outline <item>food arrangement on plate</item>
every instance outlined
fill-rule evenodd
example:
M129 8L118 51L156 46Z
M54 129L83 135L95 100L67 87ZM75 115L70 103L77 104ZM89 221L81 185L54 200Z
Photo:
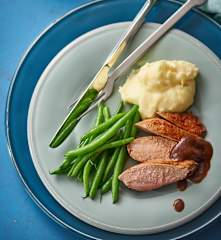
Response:
M76 114L76 121L72 120L58 140L57 144L65 139L70 129L71 135L61 146L55 149L47 147L53 135L68 112L68 107L83 89L100 66L104 59L104 55L110 51L116 42L128 29L130 23L120 23L102 26L108 24L103 19L101 14L96 10L96 19L102 27L97 29L97 25L88 26L88 23L82 22L80 32L72 30L73 18L76 14L72 14L59 22L56 33L61 33L61 25L63 38L57 40L53 30L46 33L33 48L35 59L31 53L27 58L28 64L23 64L21 68L23 74L17 74L10 97L8 127L10 144L17 166L27 185L31 187L31 192L56 219L63 221L66 225L79 230L77 223L81 227L85 225L81 220L99 228L117 233L130 234L147 234L158 233L157 237L168 236L168 232L161 232L170 229L170 237L180 236L197 228L213 218L217 212L208 218L208 214L215 208L209 209L220 195L219 170L221 166L219 159L220 153L219 143L220 139L218 131L219 108L220 96L219 92L220 60L204 44L209 46L219 56L218 49L212 44L208 36L196 35L198 31L202 33L206 23L213 29L208 30L214 39L219 39L220 30L208 19L193 10L189 15L196 19L195 24L191 25L185 18L178 27L201 40L203 44L198 40L180 30L172 30L147 53L145 60L131 72L131 65L126 75L135 81L134 76L146 64L153 67L157 63L188 61L198 67L200 73L196 81L197 86L192 109L186 110L194 113L207 129L207 139L212 143L214 150L211 167L207 176L200 184L191 184L190 172L188 178L153 190L140 192L127 188L121 180L118 181L120 187L118 204L112 204L111 197L111 190L106 194L102 193L102 205L99 201L104 181L97 188L97 202L89 198L82 200L84 193L83 182L90 195L93 180L93 176L96 172L100 160L87 162L87 170L83 176L80 170L78 176L80 180L84 177L87 181L79 182L77 177L67 177L67 172L61 176L49 175L48 171L56 169L62 162L65 153L74 150L91 128L95 128L96 118L96 110L80 120ZM181 167L170 164L170 160L181 159L180 151L177 158L172 151L175 145L182 147L182 141L175 141L166 137L165 132L147 125L149 129L156 134L146 132L136 127L137 133L135 139L125 139L131 142L123 146L126 150L125 166L118 178L134 165L144 164L138 161L149 162L148 169L154 160L154 169L160 165L160 170L156 170L158 176L167 169L174 167L172 171L181 173ZM146 96L150 96L153 100L142 103L141 99L148 99L144 97L135 96L136 103L130 103L137 105L142 118L138 122L150 120L155 123L167 121L188 132L195 128L183 127L178 116L185 116L185 111L158 109L158 100L162 103L165 98L166 88L159 90L157 86L152 87L150 82ZM113 95L100 106L104 109L110 108L111 118L117 114L121 98L126 102L122 95L126 83L124 74L116 83ZM146 22L162 22L178 7L177 3L161 0L148 18ZM128 50L128 54L134 50L149 36L161 26L158 24L146 23ZM129 15L125 18L120 12L116 15L112 13L113 19L108 23L129 20L134 16L134 10L139 8L141 1L119 1ZM88 89L92 96L88 98L92 105L102 97L103 88L100 92L95 89ZM105 171L110 173L108 180L113 176L116 160L113 160L112 167L107 168L115 148L106 149L110 154ZM104 233L110 236L114 234L110 232L105 232L87 225L86 233L95 231L95 237L102 238ZM95 3L104 9L108 6L108 11L118 4L113 1L109 1L103 5ZM185 163L182 167L189 170L192 165L188 165L189 151L185 146L187 157L182 155ZM156 113L150 117L143 117L143 110L149 110L145 114L153 112L148 104L153 104ZM124 115L118 116L120 120L132 106L125 104L125 109L118 111ZM52 55L47 55L48 43L45 39L50 39ZM123 139L117 136L101 146L115 142ZM23 93L26 104L20 108L20 97ZM178 213L173 210L173 201L175 209L180 210L185 206L185 211ZM141 91L148 86L138 81ZM207 209L209 210L194 221L190 221ZM192 140L183 140L186 146L192 145ZM77 22L89 16L84 14L79 16ZM16 126L27 126L27 132ZM27 79L33 84L26 88ZM154 236L144 235L137 238L146 238ZM200 124L200 129L191 133L203 132ZM188 187L185 191L178 191L176 185L181 190L187 187L188 182ZM159 91L159 95L154 94L155 87ZM194 160L198 164L196 168L202 167L200 162ZM73 125L78 122L77 126L72 133ZM119 131L123 133L125 129L123 125ZM89 180L87 178L87 171L91 172ZM93 9L93 5L88 9L90 14ZM74 36L73 42L66 46ZM121 85L121 97L118 90ZM106 189L110 189L110 181ZM31 68L34 74L29 74ZM174 103L170 98L170 105ZM165 159L163 167L161 161ZM148 180L154 187L152 180ZM97 97L92 101L93 95ZM140 108L143 103L145 108ZM129 155L135 160L130 160ZM189 222L181 227L176 227ZM117 235L125 239L125 236ZM136 83L131 86L136 87Z
M108 107L105 102L113 92L114 83L119 77L123 73L135 64L154 43L158 40L186 13L193 7L200 5L206 1L202 0L194 1L190 0L136 49L110 74L109 73L130 41L136 34L143 22L145 16L155 1L147 1L134 20L126 33L117 44L92 81L73 105L70 112L53 138L50 144L50 148L56 148L67 138L77 125L79 120L98 105L97 118L94 128L81 137L80 143L73 149L65 153L63 163L50 174L65 175L78 179L83 182L85 194L84 198L94 199L100 190L101 195L111 190L113 203L118 202L121 182L130 189L138 191L150 191L176 182L178 187L182 192L187 186L187 179L197 183L203 180L209 169L213 151L211 144L202 138L206 135L206 128L198 117L186 111L193 105L196 88L196 80L199 70L194 64L181 60L161 60L153 62L145 62L141 67L131 71L125 83L119 89L122 101L133 106L127 111L122 103L118 111L112 116ZM140 163L125 170L128 155ZM175 210L182 211L185 203L180 199L174 201ZM150 134L146 137L137 137L137 128Z
M161 60L154 62L145 64L140 68L132 71L124 84L119 90L123 102L115 114L111 116L108 106L101 102L98 107L97 118L95 126L81 138L81 141L76 148L67 152L64 160L59 168L51 172L51 174L65 174L70 177L74 177L82 181L84 186L85 196L94 199L99 192L103 194L111 190L113 203L117 202L119 198L120 186L120 182L130 189L137 191L150 191L173 183L177 183L178 188L182 191L186 189L188 180L197 183L201 182L206 176L210 167L210 162L213 152L212 145L204 139L207 130L199 118L190 112L185 112L190 108L193 103L196 90L196 80L199 70L194 64L184 61L177 61ZM140 163L126 169L125 167L128 156ZM175 201L174 207L177 211L181 211L184 207L184 203L180 199ZM149 134L148 135L139 137L137 133L138 129ZM133 104L129 110L125 112L125 104Z

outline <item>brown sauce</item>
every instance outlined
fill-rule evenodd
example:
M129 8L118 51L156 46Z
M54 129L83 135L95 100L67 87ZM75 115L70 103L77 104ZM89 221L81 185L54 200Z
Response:
M177 182L177 188L181 191L185 191L188 185L188 183L186 179L182 180Z
M179 212L183 211L183 210L185 206L184 201L181 199L176 199L173 204L173 206L175 210L175 211Z
M196 183L200 182L206 177L208 172L210 168L210 162L212 157L213 151L212 145L208 142L201 138L192 136L187 136L182 138L178 144L172 149L170 156L171 158L179 160L193 160L197 162L198 163L198 167L196 171L192 174L189 177L190 180Z

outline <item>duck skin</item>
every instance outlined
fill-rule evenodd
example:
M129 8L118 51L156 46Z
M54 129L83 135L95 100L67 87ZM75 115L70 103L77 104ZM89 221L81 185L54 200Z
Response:
M190 112L184 113L179 113L161 112L157 112L158 115L166 120L183 129L191 133L200 137L204 137L205 136L207 131L205 126L203 124L199 119L198 117L194 115Z
M156 135L157 135L173 140L178 142L182 137L187 136L192 136L193 134L184 130L165 120L160 118L150 118L152 119L147 119L139 122L135 124L136 127L146 132L150 132Z

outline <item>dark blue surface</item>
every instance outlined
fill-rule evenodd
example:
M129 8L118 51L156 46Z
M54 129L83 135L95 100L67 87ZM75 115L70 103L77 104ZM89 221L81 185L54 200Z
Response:
M4 111L5 105L6 93L15 67L21 55L36 35L53 20L79 3L84 1L35 1L37 2L20 0L12 3L3 1L3 9L1 6L0 23L0 29L3 29L4 34L0 39L2 48L0 56L0 93L1 99L0 104L1 112ZM12 239L38 239L43 236L46 239L59 239L63 238L68 239L81 239L79 236L64 229L54 223L36 207L25 192L9 159L7 152L5 138L1 135L0 143L1 159L3 159L2 170L0 177L0 185L1 189L0 198L1 205L0 212L0 237ZM219 220L216 225L209 227L210 231L196 235L187 239L208 239L212 233L213 239L218 239L219 227L221 224ZM181 28L186 28L187 24L194 24L194 15L189 15L185 20L185 24L177 25ZM207 45L211 47L221 39L215 38L207 39ZM20 95L17 100L20 106L20 111L23 112L23 104L25 99ZM3 118L1 118L0 133L4 132ZM27 126L17 126L18 129L21 129L21 134ZM203 34L199 31L195 32L196 36ZM29 75L33 74L35 71L29 69ZM40 61L41 68L44 68L44 62ZM48 52L49 56L53 56L53 52ZM70 41L67 39L61 39L61 41ZM161 11L156 14L163 15ZM24 159L28 157L24 155Z

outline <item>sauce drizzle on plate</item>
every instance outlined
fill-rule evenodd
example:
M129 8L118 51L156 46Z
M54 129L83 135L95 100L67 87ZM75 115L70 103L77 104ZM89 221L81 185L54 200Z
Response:
M192 136L185 136L187 137L183 137L180 141L173 149L170 156L171 158L179 160L183 160L190 159L196 161L198 164L198 169L191 175L188 178L195 183L199 183L200 182L206 177L208 172L210 168L210 162L212 157L213 151L212 145L208 142L201 138Z

